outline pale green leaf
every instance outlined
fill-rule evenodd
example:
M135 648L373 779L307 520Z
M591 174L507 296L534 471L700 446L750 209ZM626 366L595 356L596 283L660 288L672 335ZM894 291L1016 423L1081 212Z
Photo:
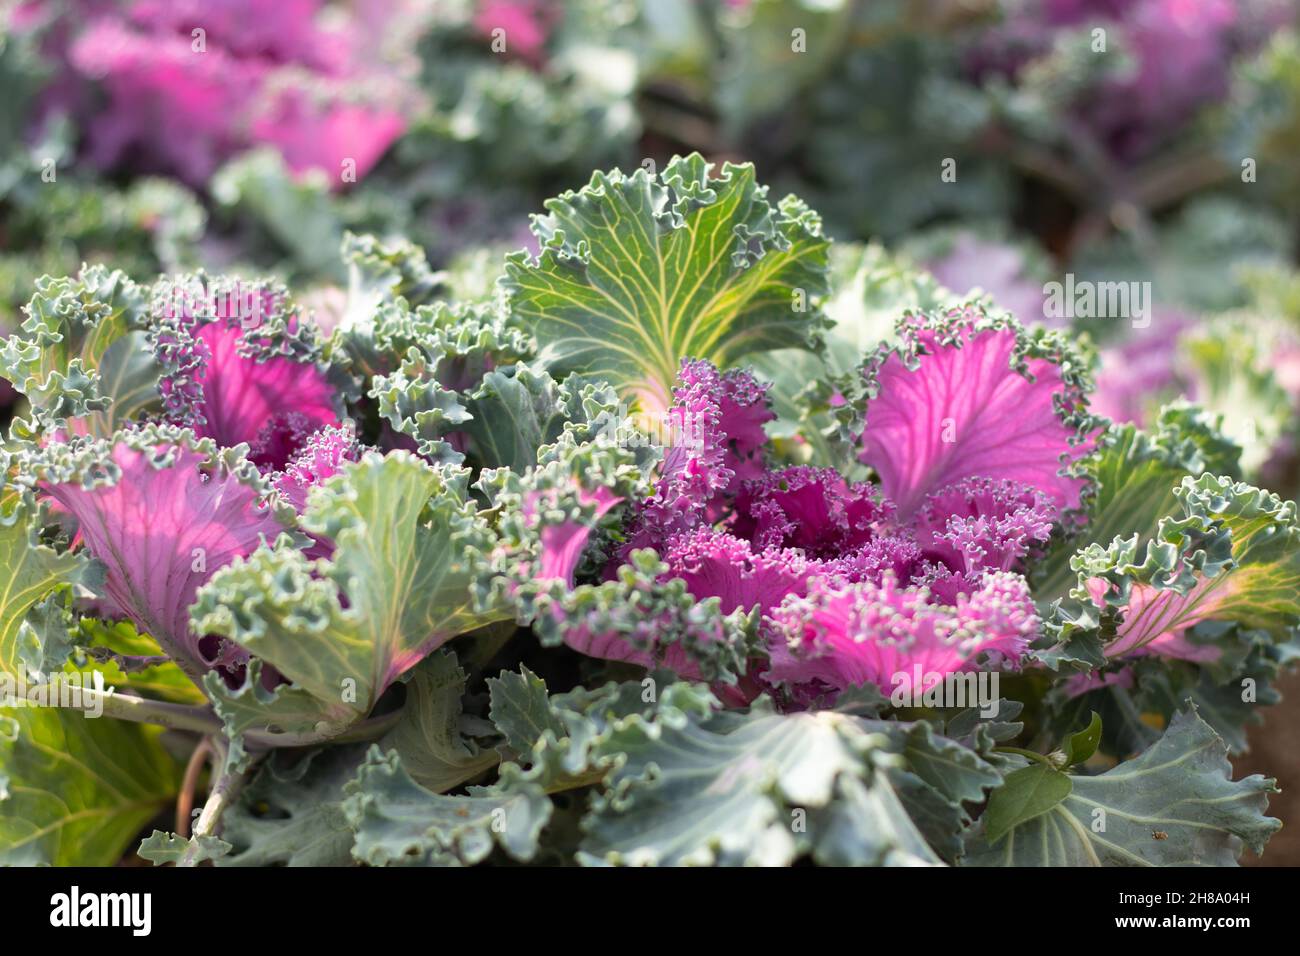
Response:
M1000 784L1000 778L996 771L973 750L957 741L935 734L929 723L919 722L907 728L901 749L910 771L953 803L978 803L983 801L988 790ZM888 726L869 722L865 726L885 731Z
M820 864L832 866L914 866L939 865L941 861L920 831L889 774L876 773L869 784L856 776L844 775L837 779L835 798L828 806L816 811L817 838L813 848L814 859Z
M499 677L487 680L491 696L490 715L493 722L504 735L507 743L516 753L525 755L531 752L535 744L549 731L558 739L566 735L565 727L551 706L545 681L522 665L519 673L503 671Z
M232 689L218 672L212 670L204 676L203 685L215 713L221 718L229 749L228 761L233 768L243 772L250 764L250 755L245 746L245 735L251 732L284 735L284 745L302 741L319 741L340 734L351 720L351 713L318 697L301 687L283 684L268 689L263 680L263 661L253 657L247 665L242 685Z
M346 332L361 331L372 327L380 305L402 298L413 307L431 300L441 289L445 276L431 269L423 250L407 240L386 242L373 235L344 232L341 255L348 272L348 290L347 305L338 327Z
M110 436L123 421L161 407L157 387L161 371L143 328L148 305L144 291L121 272L96 265L84 267L77 277L55 278L46 275L36 280L36 293L24 310L25 318L18 333L0 345L0 371L28 398L36 421L45 427L61 424L72 418L82 419L85 432L100 437Z
M469 796L436 795L422 788L408 776L395 752L385 753L373 746L348 792L343 811L357 835L353 855L358 861L372 865L467 865L484 861L498 846L513 859L526 862L537 853L539 837L551 814L551 802L538 785L519 779L517 767L505 765L500 783L490 788L475 788Z
M332 271L340 271L338 253L343 236L338 207L331 198L327 176L318 171L296 177L277 150L265 147L242 153L217 171L212 178L210 192L218 204L258 224L284 248L300 266L312 272L328 274Z
M278 750L264 761L253 780L223 817L222 838L230 843L233 851L218 861L220 866L353 866L351 851L355 836L343 812L344 786L355 777L365 750L360 746L341 746L306 753Z
M1093 756L1099 747L1102 738L1103 726L1101 718L1096 712L1092 712L1088 725L1082 730L1072 734L1067 739L1064 750L1066 762L1065 767L1085 762Z
M33 608L56 588L68 586L79 580L85 565L84 559L72 554L62 554L36 541L36 529L32 527L34 508L20 497L7 512L0 510L0 673L24 679L27 675L27 664L38 651L35 632L24 624L24 619Z
M1049 811L1061 803L1072 791L1071 777L1044 763L1033 763L1007 775L1000 787L992 792L982 819L988 840L994 844L1013 828Z
M1269 793L1278 791L1274 781L1255 775L1233 782L1224 743L1193 710L1177 716L1161 739L1139 756L1095 777L1074 776L1072 792L1049 811L1017 825L998 841L989 841L982 825L972 834L967 853L967 865L1070 866L1123 866L1234 865L1245 845L1257 853L1282 823L1265 815Z
M200 592L192 612L199 632L226 635L280 671L297 686L324 703L332 721L341 723L367 714L385 688L427 654L456 635L511 615L501 609L474 610L470 590L490 537L465 488L467 472L444 467L436 470L405 451L385 456L370 452L312 493L302 524L310 532L335 543L331 559L312 561L291 544L260 550L219 570Z
M466 673L459 667L455 653L445 651L433 654L413 671L407 685L407 696L399 724L380 741L380 748L396 750L405 769L418 784L435 793L445 792L482 774L499 763L500 757L494 750L481 748L466 736L462 727L462 699L465 691Z
M189 860L195 863L220 859L230 851L231 845L217 836L206 835L195 838L184 838L174 833L155 830L139 846L137 853L141 858L152 863L156 866L170 863L175 864L188 855Z
M804 851L838 864L937 862L898 801L878 762L888 762L886 736L866 731L857 718L832 712L779 715L761 710L727 719L715 729L687 715L663 710L655 724L634 716L615 722L596 748L597 753L623 755L606 777L604 791L593 800L580 860L588 864L659 865L788 865Z

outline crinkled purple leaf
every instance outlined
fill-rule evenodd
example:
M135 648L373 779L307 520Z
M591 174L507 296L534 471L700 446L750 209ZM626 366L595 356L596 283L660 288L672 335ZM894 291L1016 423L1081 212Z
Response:
M901 588L888 576L879 584L838 585L824 579L814 582L806 598L792 598L772 615L770 680L795 685L818 683L837 690L870 683L887 692L901 686L911 687L918 667L925 688L949 674L987 665L1016 664L1039 631L1039 620L1027 585L1020 575L999 572L986 575L979 590L948 605L934 601L926 588Z
M1093 426L1085 411L1085 367L1061 337L1040 331L1031 338L1011 320L988 317L973 307L964 307L939 315L912 316L900 323L901 345L883 348L866 366L868 397L861 459L879 473L884 494L896 504L900 518L910 518L929 495L965 478L1008 479L1038 488L1062 511L1078 507L1085 480L1065 474L1067 466L1092 448Z
M247 461L181 430L152 427L116 435L112 440L49 446L29 467L42 492L75 520L80 541L106 568L102 594L141 631L150 634L196 683L210 666L234 669L247 657L237 648L210 640L190 626L188 610L197 590L233 559L251 554L261 543L275 540L289 525L285 515L276 513L264 502L267 490Z

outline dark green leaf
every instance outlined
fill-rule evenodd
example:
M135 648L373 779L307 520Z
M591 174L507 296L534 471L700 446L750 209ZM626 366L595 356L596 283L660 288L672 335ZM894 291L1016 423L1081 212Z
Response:
M1066 767L1085 762L1096 752L1102 738L1102 722L1100 716L1094 711L1086 728L1071 735L1066 741L1063 749L1066 757Z
M1051 810L1062 802L1072 791L1071 778L1067 775L1043 763L1034 763L1007 775L1002 785L991 794L983 817L989 842L995 843L1016 826Z

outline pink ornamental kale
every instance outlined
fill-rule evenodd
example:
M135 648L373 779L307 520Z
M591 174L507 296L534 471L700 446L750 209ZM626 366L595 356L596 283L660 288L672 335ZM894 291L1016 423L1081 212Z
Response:
M54 464L37 466L41 491L76 521L77 536L106 569L103 589L110 611L129 618L142 633L148 633L197 683L207 669L218 668L236 683L249 654L234 643L193 632L188 611L200 586L236 557L245 557L287 529L286 518L265 504L265 489L243 461L183 432L164 428L119 434L106 450L94 442L70 450L56 444L49 449ZM68 467L63 460L81 454L87 462L108 461L107 469L96 463L93 473L83 473L84 466Z
M1051 334L1030 339L1015 324L959 308L943 315L915 317L902 327L902 342L869 360L862 458L874 468L880 484L848 482L832 468L768 467L756 435L769 414L764 391L747 372L719 373L703 362L684 362L669 421L694 424L690 442L666 450L653 495L628 509L625 546L609 575L639 547L654 547L664 565L660 581L681 581L697 600L716 599L721 613L758 610L771 664L756 663L763 681L787 686L795 700L868 681L889 689L894 673L916 666L940 675L984 665L1015 666L1041 627L1023 574L1026 560L1046 543L1066 512L1078 506L1084 479L1072 475L1072 464L1093 445L1079 361ZM579 616L564 622L565 641L584 653L650 665L664 660Z
M1005 22L988 32L975 46L968 63L973 75L983 82L993 75L1022 83L1033 67L1054 55L1062 35L1078 34L1106 68L1099 79L1073 97L1069 107L1077 122L1117 159L1130 163L1142 158L1174 135L1203 108L1226 98L1236 58L1259 47L1269 34L1283 25L1288 14L1286 5L1264 0L1236 3L1231 0L1034 0L1008 9ZM1106 49L1100 52L1091 46L1098 30L1106 31Z
M1054 357L1051 347L1032 355L1017 327L985 320L969 306L938 317L920 315L904 323L901 346L884 348L868 365L874 395L868 404L861 459L879 474L884 494L894 502L901 517L911 518L927 496L956 482L977 477L1004 479L1038 488L1060 511L1077 508L1083 480L1066 474L1066 466L1089 452L1093 440L1079 429L1085 401L1078 378L1084 370Z
M313 432L296 451L294 457L273 477L273 484L282 497L299 513L305 512L309 490L322 484L328 479L341 472L345 462L359 460L361 448L356 439L353 426L349 424L341 426L327 426Z
M364 25L347 21L328 27L319 0L227 0L216 4L193 0L132 0L121 5L95 4L86 12L52 3L38 6L52 21L45 47L59 63L61 77L48 93L52 107L68 110L80 117L91 162L106 169L128 164L141 171L170 173L194 185L203 185L222 162L243 150L265 143L278 149L293 172L322 169L336 188L346 180L345 171L362 178L404 129L404 92L390 70L374 58Z
M837 585L834 581L818 580L807 597L793 597L772 615L772 663L768 679L798 686L818 685L835 691L870 683L889 691L901 686L918 694L946 675L983 666L1017 663L1040 627L1026 580L1016 573L990 573L972 593L959 595L951 606L935 600L926 588L901 588L889 574L879 584Z
M766 401L766 388L741 369L720 372L708 362L684 360L673 393L673 405L665 414L667 438L664 458L653 495L638 504L624 555L636 548L657 546L666 536L694 529L703 515L716 513L745 480L762 477L761 451L767 440L763 425L775 418Z
M797 466L764 473L743 483L736 498L731 528L760 547L794 547L815 558L834 559L867 544L874 536L874 529L886 516L889 506L882 502L873 486L865 483L848 484L834 469L818 469L807 466Z
M536 578L542 581L563 580L570 588L574 585L576 569L590 536L590 524L577 520L568 520L557 523L541 522L541 513L558 505L564 496L558 488L547 488L531 492L523 498L520 514L524 521L539 526L542 551L539 565L536 569ZM598 521L623 499L608 488L601 487L589 492L575 485L570 492L581 509L590 510L590 520Z
M356 438L353 424L349 423L341 426L325 426L311 433L297 450L282 470L271 473L271 482L283 501L301 515L306 513L311 490L322 485L330 478L342 473L346 463L359 461L363 448ZM311 533L312 545L305 550L308 556L314 558L328 558L334 551L334 544L329 538Z
M157 357L165 373L160 385L167 420L192 427L200 437L209 437L225 448L248 442L252 461L265 470L281 470L300 451L317 428L338 425L337 392L310 354L311 326L299 323L295 313L284 317L284 331L269 335L263 330L263 317L272 317L283 307L274 288L256 284L246 291L236 284L234 290L221 288L214 293L217 303L236 303L238 308L210 308L179 292L155 301L161 317L155 335Z
M915 519L913 528L920 549L933 564L927 581L935 592L953 601L959 593L974 591L985 571L1012 571L1037 547L1047 543L1060 513L1046 495L1032 486L1003 479L976 477L962 480L927 498Z
M562 11L562 7L548 0L481 0L473 21L475 30L483 36L494 40L500 37L505 41L504 52L539 66L544 59L546 42Z
M701 526L690 532L675 536L665 544L662 557L670 569L670 575L685 581L689 591L697 597L717 597L723 614L758 607L765 612L778 606L791 594L800 594L805 591L809 577L822 567L816 560L810 560L801 550L776 547L757 547L750 541L707 526Z
M1130 422L1147 427L1154 419L1153 412L1167 399L1177 393L1195 401L1197 393L1193 372L1180 357L1180 338L1198 324L1192 316L1177 312L1162 311L1156 314L1148 328L1136 332L1126 340L1102 351L1093 402L1094 413L1118 423Z
M923 265L944 287L962 296L977 288L988 294L995 302L1025 324L1040 322L1049 326L1062 325L1062 319L1046 313L1042 283L1033 278L1025 253L1014 245L984 238L973 232L963 231L955 236L949 248L925 261Z

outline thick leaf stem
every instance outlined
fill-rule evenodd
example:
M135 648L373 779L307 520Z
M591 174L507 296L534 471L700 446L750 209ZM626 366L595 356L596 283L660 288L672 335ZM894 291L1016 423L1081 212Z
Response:
M228 747L220 749L220 771L216 776L205 804L193 829L190 842L175 865L179 867L196 867L202 853L201 837L217 837L224 811L237 799L247 777L247 772L236 770L229 758Z
M148 723L175 730L189 731L207 736L224 734L224 723L210 708L158 701L116 693L106 693L82 688L80 710L89 711L102 708L102 715L138 723ZM249 731L244 736L245 743L252 749L267 750L282 747L304 747L327 743L341 743L371 740L381 736L397 724L401 716L399 711L362 720L338 733L319 731L292 733L264 731Z
M284 747L304 747L327 743L344 743L373 740L384 735L398 723L402 715L401 709L388 714L364 719L337 733L314 731L296 733L274 732L249 732L244 735L244 741L251 750L266 750Z
M104 716L135 722L156 724L170 729L190 731L206 735L220 733L223 728L221 720L208 708L152 700L118 693L108 693L81 688L82 709L87 711L101 707Z

